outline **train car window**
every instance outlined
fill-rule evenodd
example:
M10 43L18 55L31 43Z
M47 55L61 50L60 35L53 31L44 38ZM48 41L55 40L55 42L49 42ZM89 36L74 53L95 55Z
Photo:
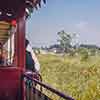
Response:
M14 44L14 38L16 31L16 27L11 25L11 23L0 21L0 65L12 65L14 60L14 46L15 42ZM8 14L9 16L11 15L9 14Z

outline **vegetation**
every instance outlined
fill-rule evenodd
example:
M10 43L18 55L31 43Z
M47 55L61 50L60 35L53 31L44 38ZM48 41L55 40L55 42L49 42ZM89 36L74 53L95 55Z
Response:
M73 33L69 34L71 33L67 33L63 30L57 33L57 34L59 37L58 41L60 44L60 45L64 50L64 52L68 52L72 46L72 44L71 44L73 40L73 37L74 39L76 34Z
M75 100L100 100L100 58L99 54L92 56L87 57L86 51L82 50L80 54L72 56L66 55L48 55L43 55L39 54L38 57L41 64L41 71L44 82L45 82L62 91L66 93L66 94L71 96L75 98ZM81 59L82 57L85 58L82 60ZM84 57L83 56L85 53L85 57ZM84 60L86 58L88 60Z
M84 44L76 45L72 46L72 42L76 35L71 33L72 34L67 33L63 30L57 33L59 37L58 41L59 43L58 45L54 45L50 47L58 49L59 46L63 52L59 53L55 53L53 52L54 55L50 54L49 53L44 55L40 54L38 55L41 65L41 73L43 77L44 82L49 84L58 89L64 92L68 95L72 96L76 100L100 100L100 49L98 46L94 45Z

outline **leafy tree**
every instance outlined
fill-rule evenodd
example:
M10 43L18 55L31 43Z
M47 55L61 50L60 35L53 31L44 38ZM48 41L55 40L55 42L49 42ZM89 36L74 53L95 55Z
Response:
M59 37L58 42L59 42L61 47L63 48L64 52L68 52L72 46L72 43L71 45L73 38L74 38L76 34L72 33L74 34L70 33L72 34L67 33L63 30L57 33L57 34Z

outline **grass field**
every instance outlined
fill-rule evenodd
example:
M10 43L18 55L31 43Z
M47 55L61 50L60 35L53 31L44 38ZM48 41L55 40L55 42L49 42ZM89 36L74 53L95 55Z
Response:
M57 89L61 90L62 91L68 95L72 96L73 97L77 100L100 100L100 56L93 56L89 57L87 61L81 61L79 56L72 57L68 56L50 55L38 55L39 60L41 65L41 71L43 79L44 82L49 84Z

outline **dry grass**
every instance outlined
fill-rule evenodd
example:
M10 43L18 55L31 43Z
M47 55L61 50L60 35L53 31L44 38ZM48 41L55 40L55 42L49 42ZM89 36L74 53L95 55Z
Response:
M80 61L80 57L72 57L66 56L48 55L38 55L39 61L40 59L41 67L41 71L43 78L43 80L47 83L60 90L73 97L77 100L100 100L100 56L96 56L90 57L91 58L87 60L89 61L83 61L85 62Z

